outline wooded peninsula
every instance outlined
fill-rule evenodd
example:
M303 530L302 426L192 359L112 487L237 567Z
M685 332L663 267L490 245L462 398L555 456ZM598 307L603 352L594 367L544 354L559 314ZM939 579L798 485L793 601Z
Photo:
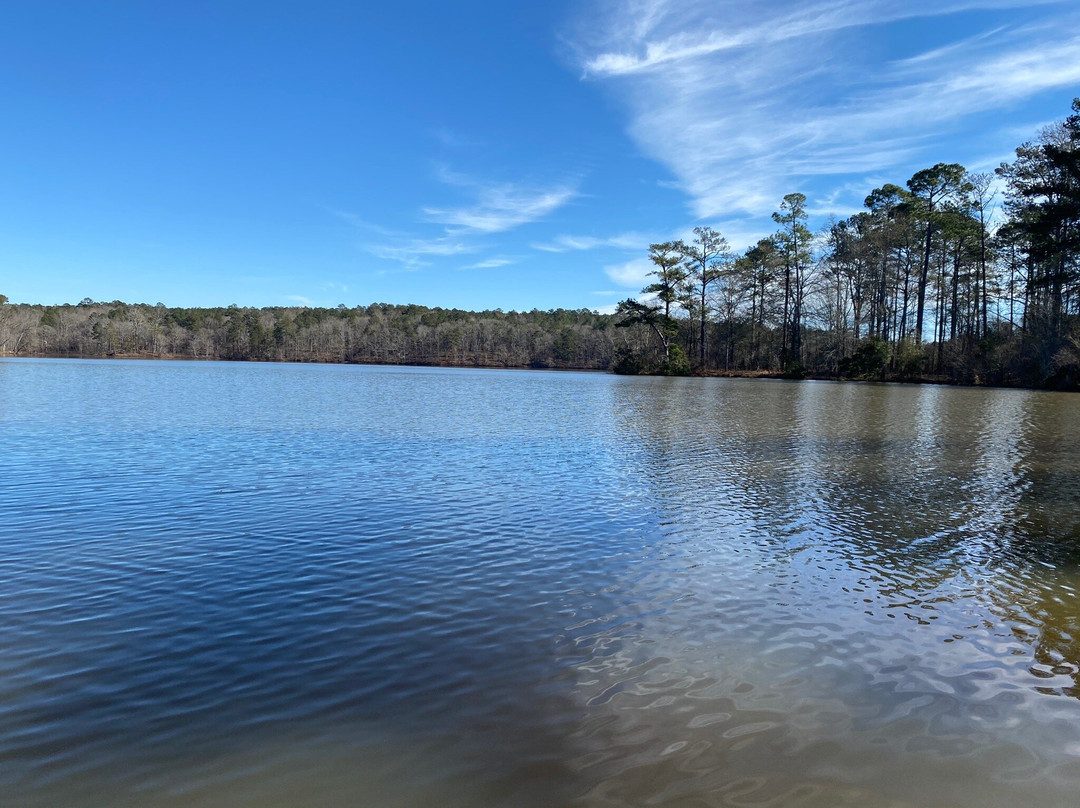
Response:
M1077 98L1068 117L1017 148L1015 158L992 173L973 173L956 163L940 163L915 173L903 186L886 184L867 195L863 210L845 219L832 219L816 234L809 229L805 195L784 196L773 216L777 231L735 256L720 232L708 227L695 227L693 239L647 245L654 280L608 315L589 310L473 311L386 304L350 307L188 308L89 300L58 306L12 303L0 294L0 356L134 357L614 370L620 373L770 375L791 377L885 379L1077 389L1080 384L1080 102Z

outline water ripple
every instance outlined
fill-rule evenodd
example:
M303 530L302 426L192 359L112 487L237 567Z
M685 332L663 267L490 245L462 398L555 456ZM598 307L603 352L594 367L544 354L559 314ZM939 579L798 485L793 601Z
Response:
M1066 396L1009 391L345 367L187 363L2 361L0 382L0 790L4 806L470 805L543 806L1072 806L1080 779L1080 451L1080 409Z

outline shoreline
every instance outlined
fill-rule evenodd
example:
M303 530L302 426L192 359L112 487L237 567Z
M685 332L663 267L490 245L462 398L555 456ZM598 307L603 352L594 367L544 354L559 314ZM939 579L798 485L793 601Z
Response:
M95 361L126 360L181 362L220 362L246 364L353 365L357 366L443 368L486 370L517 370L616 374L609 368L585 367L565 365L560 366L510 365L505 363L389 361L370 360L360 361L341 360L267 359L233 359L218 357L198 357L170 354L117 353L112 355L60 353L24 353L0 352L0 359L70 359ZM814 373L807 373L797 377L779 371L706 369L693 371L689 375L670 378L755 379L786 381L819 381L844 383L927 385L958 388L1020 390L1074 393L1080 390L1003 384L963 383L946 378L929 376L907 377L892 375L876 379L845 377ZM638 374L644 376L661 374Z

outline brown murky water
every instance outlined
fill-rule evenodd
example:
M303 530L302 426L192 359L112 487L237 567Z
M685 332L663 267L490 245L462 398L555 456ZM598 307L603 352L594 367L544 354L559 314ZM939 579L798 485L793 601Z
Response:
M805 806L810 807L1075 806L1080 779L1080 397L1037 392L729 380L628 379L599 375L385 368L117 362L4 361L0 363L0 800L3 806Z

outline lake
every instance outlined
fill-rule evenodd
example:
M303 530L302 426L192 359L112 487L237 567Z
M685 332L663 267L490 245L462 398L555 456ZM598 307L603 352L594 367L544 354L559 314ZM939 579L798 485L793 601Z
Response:
M250 806L771 806L821 808L1076 806L1080 769L1080 397L1045 392L754 380L634 378L598 374L339 366L113 361L3 360L0 370L0 801L7 808Z

